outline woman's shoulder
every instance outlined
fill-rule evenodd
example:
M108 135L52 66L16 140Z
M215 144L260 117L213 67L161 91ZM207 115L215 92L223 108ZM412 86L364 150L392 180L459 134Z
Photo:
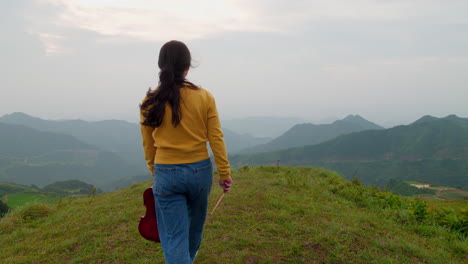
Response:
M186 92L192 94L196 94L201 97L209 98L213 98L213 95L206 89L200 86L196 86L194 87L184 87Z

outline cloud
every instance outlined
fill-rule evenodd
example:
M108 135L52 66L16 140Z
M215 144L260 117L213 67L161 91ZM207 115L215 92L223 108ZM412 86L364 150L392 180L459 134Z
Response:
M40 41L44 44L46 55L52 55L64 53L68 51L62 44L63 39L64 41L64 36L52 34L44 33L39 33Z
M182 0L166 1L151 1L145 0L123 1L45 0L38 0L39 2L51 4L61 7L61 11L56 18L55 24L93 31L108 36L117 36L131 38L142 41L160 41L172 38L189 40L203 38L218 32L233 31L275 31L275 28L255 23L252 14L247 10L236 5L234 1L213 1L209 0L199 1Z
M305 0L290 1L280 0L260 0L256 1L244 0L201 0L197 1L187 0L174 0L170 1L146 0L35 0L39 3L53 5L60 8L60 12L53 23L60 25L93 31L103 35L129 38L134 40L156 42L171 39L180 39L189 40L207 38L219 33L232 31L243 32L273 32L285 34L303 32L312 28L323 28L329 24L362 21L373 23L385 21L389 22L419 20L432 23L468 23L468 18L461 10L468 8L466 1L414 0L410 1L396 0L392 1L372 0L357 0L353 1L339 0L317 0L313 1Z

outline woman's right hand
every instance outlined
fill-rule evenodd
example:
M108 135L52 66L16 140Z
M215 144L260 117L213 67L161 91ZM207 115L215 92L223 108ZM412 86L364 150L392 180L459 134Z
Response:
M225 194L226 193L229 192L233 182L232 179L228 179L226 180L219 180L219 184L223 190Z

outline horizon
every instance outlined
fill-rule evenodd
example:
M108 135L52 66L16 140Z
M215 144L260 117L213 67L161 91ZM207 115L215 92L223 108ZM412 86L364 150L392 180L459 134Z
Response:
M386 2L369 0L354 2L325 0L289 2L279 0L255 2L242 0L206 1L195 2L184 0L166 2L139 0L98 1L80 0L18 0L5 2L1 10L0 69L3 73L0 82L0 116L14 112L22 112L45 119L122 120L138 123L139 115L138 106L148 88L157 85L157 55L161 46L170 39L178 39L186 43L192 53L194 68L190 69L188 80L207 89L215 96L221 119L226 120L251 117L272 117L298 118L313 123L342 119L350 114L359 115L384 127L410 123L425 115L444 117L452 114L468 118L468 90L465 85L468 81L468 34L460 34L468 30L468 18L463 11L468 9L468 2L460 1L415 0Z
M250 116L242 118L221 119L221 120L223 126L223 122L236 121L245 121L251 119L265 119L288 120L298 120L298 122L295 122L293 126L299 124L306 124L323 125L330 124L336 121L345 119L350 116L358 116L368 121L376 124L386 129L401 125L409 125L414 122L424 117L429 116L437 118L446 118L453 115L459 118L468 118L468 117L461 116L456 114L450 114L445 116L441 116L425 115L419 117L406 123L402 123L396 124L392 126L386 126L374 120L370 120L364 116L357 114L351 114L341 117L323 119L315 122L298 117L276 116ZM121 119L114 118L106 119L94 119L72 118L59 118L55 119L42 117L23 112L13 112L1 115L0 114L0 118L11 115L17 114L21 114L26 115L33 118L37 118L48 121L83 121L88 122L111 121L123 121L131 123L138 125L140 121L136 120L136 121Z

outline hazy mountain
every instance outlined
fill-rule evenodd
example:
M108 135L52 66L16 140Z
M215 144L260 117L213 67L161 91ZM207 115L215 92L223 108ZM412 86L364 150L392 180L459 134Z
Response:
M461 124L468 125L468 118L462 118L455 115L449 115L443 118L439 118L428 115L426 115L412 123L413 124L419 124L427 122L430 122L442 119L449 120L451 120L457 123Z
M255 137L260 137L271 138L278 137L294 125L296 124L305 122L306 121L300 118L282 117L250 117L246 118L243 118L227 120L222 120L223 127L228 129L238 134L249 134Z
M21 125L8 124L0 122L0 155L3 156L28 157L35 156L39 154L51 153L51 152L59 150L65 151L66 150L81 150L96 151L97 148L85 143L84 143L69 135L34 130L28 127Z
M39 130L66 134L71 135L83 142L99 147L101 149L114 152L122 157L127 161L135 165L145 166L141 144L141 138L138 124L130 123L125 121L117 120L94 121L92 122L80 120L45 120L27 115L23 113L13 113L0 117L0 122L24 125Z
M250 164L272 164L279 160L281 164L294 165L311 165L334 169L348 177L352 177L355 173L366 182L371 183L382 184L391 178L410 179L426 179L430 182L468 188L468 129L467 118L461 118L453 116L449 116L445 118L430 118L424 117L408 126L399 126L383 130L371 130L351 133L320 144L293 148L284 150L264 153L239 155L230 157L231 162L235 165Z
M0 122L24 125L42 131L56 132L71 135L78 139L91 145L96 146L102 149L114 152L124 158L129 162L138 166L146 167L144 160L140 133L138 124L131 123L119 120L110 120L89 122L81 120L45 120L27 115L23 113L14 113L0 117ZM227 128L223 128L227 149L231 154L245 148L268 142L272 138L260 137L255 137L248 134L239 134Z
M382 129L384 128L365 119L358 115L350 115L341 120L338 120L330 124L315 125L310 123L298 124L294 126L282 135L265 144L242 150L241 152L250 153L261 152L265 152L305 145L314 145L335 138L340 135L366 130L373 130Z
M120 178L132 176L142 172L130 165L119 156L111 152L101 150L94 146L82 142L72 136L58 133L39 131L26 126L2 123L0 121L0 181L7 181L20 184L44 186L53 182L73 179L82 180L96 185L106 190L107 184Z
M226 147L229 153L235 153L245 148L254 146L256 145L265 143L271 140L271 138L262 137L264 138L256 137L252 136L248 134L242 134L242 135L234 132L229 129L225 128L223 128L225 143L226 143Z

